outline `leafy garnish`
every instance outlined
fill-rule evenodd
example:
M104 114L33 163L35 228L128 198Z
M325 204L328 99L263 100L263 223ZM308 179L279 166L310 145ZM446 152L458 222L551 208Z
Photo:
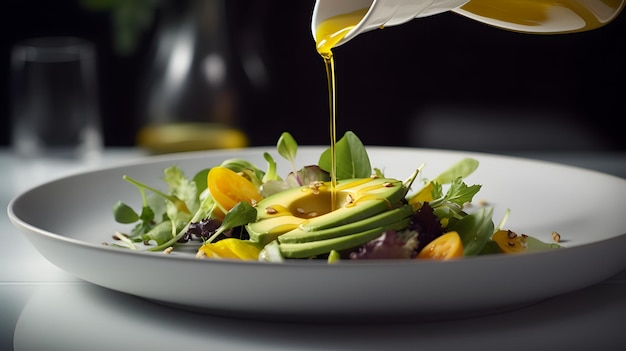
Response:
M176 166L172 166L164 169L164 180L168 185L168 194L179 201L173 201L166 204L166 212L172 223L187 222L191 219L192 213L196 212L199 206L198 193L196 183L188 179L180 168ZM176 226L172 225L172 236L176 235Z
M180 199L174 195L169 195L159 190L141 182L130 177L124 174L123 179L135 185L139 188L143 196L144 189L149 190L169 201L173 204L181 211L188 213L191 213L184 201ZM145 196L144 198L144 204L146 203Z
M471 158L464 158L454 164L430 181L426 181L423 187L418 192L408 199L409 203L416 207L422 202L430 202L443 197L442 185L444 185L452 183L459 179L464 179L475 171L478 166L478 161Z
M294 173L297 173L296 165L295 161L297 153L298 145L297 143L291 134L287 132L283 132L280 137L277 143L277 150L279 154L287 160L288 160ZM302 184L298 178L298 182L301 186Z
M192 179L196 186L198 194L202 193L206 188L207 190L207 177L210 170L210 168L206 168L196 173Z
M169 221L164 221L156 225L147 232L141 236L142 241L146 242L153 241L158 245L162 244L168 241L173 237L172 233L173 231L172 226L172 222L168 220Z
M489 240L494 232L494 225L492 221L493 208L481 208L481 209L465 216L458 221L452 226L447 230L459 232L464 248L464 256L471 256L478 255Z
M210 243L214 240L223 232L227 230L247 224L255 220L257 215L256 209L249 204L249 203L245 201L241 201L230 210L226 215L221 225L215 232L206 242Z
M433 179L433 181L442 184L447 184L452 182L459 178L463 179L473 173L477 168L480 163L476 160L471 158L464 158L453 165Z
M437 183L433 181L433 197L438 196L431 202L431 206L436 207L447 201L461 206L466 203L471 202L475 194L479 192L481 185L476 185L468 186L463 182L461 178L456 178L451 184L447 192L443 195L441 195L441 186Z
M336 179L369 178L372 174L372 169L368 155L364 146L360 139L352 131L347 131L341 139L337 141L335 149L336 157ZM319 167L325 171L330 173L332 168L332 157L330 148L324 151L320 157L318 163Z
M127 224L136 222L139 220L139 216L130 206L126 204L119 200L113 207L114 219L119 223Z
M281 180L281 179L277 174L276 168L277 168L275 160L272 157L269 153L265 152L263 153L264 158L268 164L268 169L267 171L262 178L262 183L265 183L271 180Z

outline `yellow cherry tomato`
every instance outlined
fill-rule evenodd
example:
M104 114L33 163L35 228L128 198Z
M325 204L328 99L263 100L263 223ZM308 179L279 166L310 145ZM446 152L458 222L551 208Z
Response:
M534 237L523 234L518 234L510 230L499 230L491 237L492 241L496 243L501 252L508 254L526 253L550 250L562 248L558 243L550 243L544 242ZM552 238L558 241L559 237L555 238ZM555 235L559 234L552 234Z
M211 258L233 259L246 260L257 260L261 249L249 242L234 238L227 238L214 243L204 243L198 250L203 252L206 257Z
M503 253L513 254L514 253L519 253L525 250L524 237L513 232L509 230L498 230L492 237L492 239L497 245Z
M455 230L444 234L434 240L425 246L415 258L422 259L429 259L446 260L455 258L459 258L463 256L463 245L459 235Z
M245 201L253 205L254 203L259 201L263 198L254 184L241 175L225 167L219 166L211 169L207 176L207 186L213 198L224 210L228 211L240 202Z

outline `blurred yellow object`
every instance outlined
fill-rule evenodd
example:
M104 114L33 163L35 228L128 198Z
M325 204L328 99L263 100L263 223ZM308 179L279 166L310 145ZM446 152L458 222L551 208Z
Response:
M218 149L239 148L248 146L248 138L243 132L235 128L224 125L212 123L198 123L190 122L188 123L176 123L154 124L145 126L138 132L137 139L137 145L153 153L157 154L204 150Z

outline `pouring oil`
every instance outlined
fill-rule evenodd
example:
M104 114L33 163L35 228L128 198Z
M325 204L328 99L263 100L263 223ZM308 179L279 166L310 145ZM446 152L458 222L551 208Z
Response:
M330 141L331 163L331 211L336 208L336 200L335 189L337 184L336 173L336 153L335 149L336 141L336 113L335 74L333 54L331 50L336 44L340 40L353 28L357 25L366 14L368 9L364 9L330 18L321 23L316 29L316 46L318 53L322 56L325 65L328 85L329 113L330 113Z

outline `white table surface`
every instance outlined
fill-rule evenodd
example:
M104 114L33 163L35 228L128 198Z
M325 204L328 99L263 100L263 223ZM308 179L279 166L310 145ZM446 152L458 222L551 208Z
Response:
M4 249L0 259L0 350L173 350L381 350L420 349L443 350L472 350L476 349L523 350L626 350L626 270L604 282L570 294L560 296L517 310L457 320L396 324L371 322L360 324L288 323L246 320L213 316L172 309L84 282L63 272L40 255L9 221L5 212L0 217L0 233ZM4 209L14 196L34 185L79 171L113 164L142 156L140 151L133 149L107 149L101 159L88 163L69 161L30 161L16 158L7 148L0 150L0 204ZM519 155L593 169L626 178L626 153L535 153Z

